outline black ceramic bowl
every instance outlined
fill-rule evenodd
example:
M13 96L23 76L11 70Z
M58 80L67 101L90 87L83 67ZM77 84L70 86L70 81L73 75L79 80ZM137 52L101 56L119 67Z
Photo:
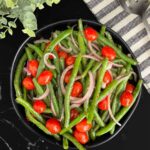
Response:
M64 20L66 21L62 21L58 22L48 25L41 29L36 33L36 38L29 38L26 40L24 42L20 47L14 59L11 69L10 79L11 99L16 112L20 119L30 130L46 140L51 143L61 146L62 143L57 142L54 138L43 133L42 131L32 124L26 121L25 114L23 107L17 104L15 100L15 93L13 85L14 75L16 68L17 65L19 60L25 51L24 50L25 47L27 43L32 42L32 41L40 38L41 37L47 38L49 37L51 32L56 30L57 29L62 30L66 29L68 25L71 26L77 24L77 20ZM138 105L140 99L141 91L136 102L132 108L121 121L122 126L120 127L116 127L116 130L114 134L112 135L109 134L109 133L100 137L97 137L95 141L89 142L85 147L89 149L94 147L99 146L109 141L117 135L123 128L129 120L133 114ZM111 34L116 42L122 45L123 49L124 49L124 53L130 53L134 58L133 54L130 49L127 45L118 34L113 31L109 28L106 29L111 33ZM91 21L84 20L84 24L94 27L98 31L100 30L101 24ZM134 69L138 76L139 79L140 77L139 67L135 65ZM71 148L75 148L72 146L71 144Z

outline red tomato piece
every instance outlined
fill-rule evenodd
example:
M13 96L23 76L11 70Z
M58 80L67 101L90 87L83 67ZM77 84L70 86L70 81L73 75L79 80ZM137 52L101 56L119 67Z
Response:
M97 39L98 38L98 34L96 30L91 27L87 27L87 29L86 27L84 31L85 37L87 40L92 42L93 41Z
M71 70L67 72L64 78L64 82L67 83L69 83L69 81L72 71Z
M107 58L111 61L115 59L116 57L116 53L113 48L112 48L108 46L104 46L102 49L101 54L102 52L102 56Z
M107 86L111 81L112 83L112 76L110 72L108 71L106 71L103 79L103 81Z
M28 90L33 90L35 87L31 77L25 77L22 82L23 86Z
M86 144L89 140L89 138L86 132L80 132L76 130L75 130L73 134L74 134L74 136L78 142L82 144Z
M73 56L68 56L65 61L65 62L67 66L72 65L75 63L75 59L77 59Z
M68 56L68 54L64 51L59 51L58 54L59 58L64 58L65 60Z
M61 130L61 126L60 122L56 119L54 118L49 118L51 119L47 120L46 125L47 130L48 129L50 133L54 134L58 134Z
M83 88L82 84L78 81L77 81L75 82L74 82L71 94L72 97L79 97L82 92Z
M34 110L40 114L44 112L46 108L46 104L41 100L36 100L35 102L34 100L33 106Z
M89 131L92 127L92 124L91 123L87 123L87 119L84 119L76 125L76 130L80 132L85 132Z
M133 93L134 89L135 89L134 85L133 85L129 83L128 83L126 87L125 91L127 91L131 93Z
M28 69L32 76L35 77L38 69L39 63L37 60L29 60L27 66Z
M126 91L124 91L120 97L120 102L122 106L126 107L130 106L133 100L133 96L130 92Z
M41 85L47 85L52 79L53 75L51 71L47 70L43 71L39 76L38 79L38 83Z
M102 101L98 103L98 108L101 110L108 110L108 95L107 97L102 100Z
M70 116L71 120L70 118L71 121L78 117L79 113L77 109L73 108L75 109L71 109L71 118Z

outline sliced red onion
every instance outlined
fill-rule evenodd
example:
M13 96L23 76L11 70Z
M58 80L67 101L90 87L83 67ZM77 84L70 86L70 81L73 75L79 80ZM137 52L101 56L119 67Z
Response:
M71 47L69 48L64 47L60 42L59 44L58 44L61 49L66 52L69 53L73 50L72 49Z
M59 120L61 122L64 118L64 107L62 110L61 116Z
M27 75L28 76L32 75L31 74L27 68L28 67L24 67L23 70Z
M89 74L90 84L86 93L82 98L72 97L70 97L71 101L71 103L76 104L81 104L85 101L89 99L91 97L94 90L95 85L95 81L92 73L91 72L87 73Z
M63 71L60 79L60 83L61 89L63 94L65 94L66 91L64 85L64 79L66 74L69 70L73 68L73 65L68 66L64 71Z
M92 47L98 51L100 50L97 44L96 43L92 43Z
M50 42L50 40L41 38L41 39L34 41L34 44L46 43Z
M56 116L56 114L52 100L51 98L50 103L51 110L54 116Z
M72 104L70 107L70 109L76 108L81 106L81 104Z
M33 100L43 100L44 99L49 95L50 91L48 87L46 87L46 90L41 96L37 97L33 97Z
M51 69L56 69L56 67L55 66L50 64L49 62L48 64L48 60L50 55L53 56L54 60L56 57L53 53L46 53L44 56L44 62L47 67Z
M94 50L92 46L91 42L88 42L88 47L91 52L97 59L102 60L103 58L98 55Z
M102 89L105 89L106 87L106 83L103 82L102 85Z
M121 64L116 64L118 63L109 62L111 63L113 67L123 67L123 65Z
M77 42L75 40L72 34L71 35L71 40L75 47L78 48Z
M110 102L111 104L110 99L110 94L108 97L108 111L110 116L115 123L119 126L121 126L121 124L117 121L112 112L111 107L111 105Z

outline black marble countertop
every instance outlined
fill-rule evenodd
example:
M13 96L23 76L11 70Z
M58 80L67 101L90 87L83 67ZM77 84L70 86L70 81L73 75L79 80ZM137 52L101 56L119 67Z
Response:
M57 150L62 149L50 144L39 137L30 131L22 124L13 108L10 97L9 80L10 70L13 59L18 48L21 44L28 36L23 35L21 31L21 25L20 25L15 31L13 37L7 36L6 40L0 40L0 82L2 97L0 100L0 150L53 150ZM98 150L98 149L102 150L107 150L111 149L120 150L134 149L138 150L142 149L150 149L150 116L149 118L150 112L150 97L144 87L141 100L138 107L130 120L123 130L119 134L119 135L109 142L101 146L93 149ZM51 8L47 7L47 8L41 11L36 12L38 20L39 28L56 21L67 19L80 18L88 19L92 20L96 20L95 18L82 1L83 0L62 0L60 4L56 5Z

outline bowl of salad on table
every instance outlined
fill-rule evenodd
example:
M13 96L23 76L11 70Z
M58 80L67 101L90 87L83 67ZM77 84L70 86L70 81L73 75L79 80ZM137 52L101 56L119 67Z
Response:
M20 47L15 57L12 65L10 78L11 96L13 105L19 117L26 126L32 131L51 143L61 146L65 149L72 148L76 148L82 150L95 147L105 143L117 135L123 128L133 114L139 102L142 88L142 81L140 75L139 68L130 49L120 36L109 28L96 22L79 19L80 20L67 20L51 24L39 30L36 34L36 38L28 38Z

